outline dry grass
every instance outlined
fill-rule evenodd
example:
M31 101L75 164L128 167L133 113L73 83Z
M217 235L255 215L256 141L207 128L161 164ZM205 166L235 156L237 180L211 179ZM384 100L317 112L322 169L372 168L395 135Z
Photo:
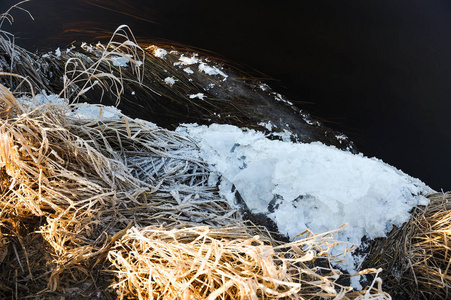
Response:
M277 242L265 229L243 221L240 212L233 209L218 194L217 188L209 186L210 167L199 158L197 145L185 135L166 130L147 122L134 120L123 115L118 119L79 119L69 113L82 106L77 101L97 96L119 101L123 95L139 87L142 97L151 96L147 109L152 110L161 97L177 103L176 108L188 104L195 114L210 116L216 110L237 115L248 101L237 102L209 97L203 105L189 100L188 93L195 93L213 81L202 80L208 76L197 71L198 80L193 82L173 65L179 56L169 54L167 60L158 59L139 47L127 27L120 27L106 46L85 47L85 53L67 51L39 56L18 48L7 33L0 31L0 68L0 159L0 297L10 299L78 299L82 298L125 299L390 299L381 289L378 270L368 269L363 272L377 273L374 282L362 292L356 292L340 283L341 272L330 265L339 258L329 256L331 248L337 245L332 232L315 235L290 243ZM37 104L32 88L56 92L73 105ZM168 70L172 74L180 74L177 87L169 88L163 81ZM182 114L167 102L160 105L167 114ZM230 86L224 86L221 97L244 96L227 92ZM128 67L114 65L118 57L128 61ZM0 20L10 20L9 10ZM240 82L241 78L235 78L232 84ZM146 70L143 64L151 64ZM158 83L148 87L146 83Z
M142 226L178 222L193 224L201 223L215 225L235 223L235 213L224 200L219 199L206 184L208 173L206 166L194 158L189 157L189 153L196 147L191 141L166 130L133 122L118 121L90 123L64 117L64 112L57 107L47 106L26 113L13 115L1 120L0 129L1 194L0 203L0 219L3 235L19 242L17 249L27 249L24 240L38 231L51 251L52 260L49 288L55 291L61 284L60 275L64 273L88 272L93 268L92 261L104 256L113 242L130 223ZM29 266L29 257L34 255L24 250L23 256L19 261L26 277L33 278L37 277ZM4 103L11 103L10 94L1 94Z
M323 289L335 293L333 281L314 272L302 262L310 262L312 258L302 251L302 258L292 257L292 262L299 260L299 265L295 270L289 260L280 259L284 253L275 254L274 248L269 244L262 241L258 236L252 237L244 227L230 227L212 228L199 226L170 230L159 227L134 228L127 233L109 254L109 259L117 269L118 283L114 286L119 292L120 298L127 297L143 299L254 299L266 297L299 295L303 287L303 294L311 293L316 294L321 290L318 286L324 284ZM313 285L309 284L308 279L312 281ZM302 280L302 272L306 278Z
M384 269L382 275L389 291L396 295L410 299L449 299L451 295L451 272L450 268L451 262L451 201L451 193L438 193L429 196L430 202L429 206L416 208L413 213L411 219L400 228L396 228L390 232L386 239L380 239L373 244L367 260L364 266L376 266Z
M90 103L101 103L107 105L120 105L121 110L128 116L149 120L165 128L174 129L181 123L197 123L201 124L222 123L262 130L268 130L261 123L271 122L274 132L283 132L288 131L293 133L293 140L305 142L319 141L336 146L341 149L355 149L350 140L337 139L338 133L315 120L306 112L297 108L287 101L280 101L283 97L259 80L222 61L201 55L181 46L163 45L168 52L164 59L155 54L155 46L141 48L129 28L122 25L105 44L85 45L69 50L64 49L43 54L34 54L14 45L13 37L5 34L0 37L0 68L5 72L18 74L27 78L38 91L44 90L50 93L60 94L72 102L82 101ZM7 81L0 78L1 83L19 92L28 91L19 87L21 82L9 77ZM201 70L203 66L213 67L227 74L226 78L221 75L211 75ZM179 59L183 56L188 57L196 56L198 61L191 65L182 65ZM118 57L129 62L127 67L114 63ZM189 97L202 92L203 100ZM175 84L167 84L165 78L172 78ZM184 70L189 67L190 73Z
M113 287L118 290L120 299L127 297L142 299L353 299L366 296L376 299L387 299L387 295L376 289L370 291L351 294L352 288L339 285L337 281L341 273L329 265L323 267L315 266L315 260L322 258L330 259L329 252L334 245L333 232L317 235L311 235L307 238L291 243L274 247L265 235L252 235L249 227L226 226L217 228L197 226L171 229L158 227L132 228L109 253L109 259L116 268L117 282Z
M216 188L208 187L209 167L197 157L197 146L189 138L144 122L138 122L121 115L121 119L99 120L83 120L68 116L67 112L77 106L42 105L36 108L31 105L13 106L20 101L3 88L0 99L4 108L13 107L3 114L0 123L0 260L3 264L1 275L0 293L2 297L48 299L63 295L69 298L101 294L102 298L114 297L115 292L122 298L159 299L252 299L260 298L303 299L353 299L365 296L365 292L357 293L337 283L340 273L328 263L323 268L316 265L318 259L333 260L328 252L335 244L330 233L318 235L290 244L282 244L273 240L268 232L242 221L239 213L218 196ZM387 299L386 295L376 287L365 291L375 299Z

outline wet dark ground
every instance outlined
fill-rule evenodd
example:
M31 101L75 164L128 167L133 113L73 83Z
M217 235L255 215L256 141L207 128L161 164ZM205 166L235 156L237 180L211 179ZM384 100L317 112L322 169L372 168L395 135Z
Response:
M128 24L137 36L146 39L160 39L169 40L212 51L247 68L260 71L274 79L272 84L277 90L315 115L327 121L328 125L347 133L366 156L375 156L413 176L419 178L436 190L451 190L451 117L451 2L446 0L425 1L415 0L380 0L376 1L342 0L301 0L282 1L251 0L207 1L183 0L163 1L49 0L33 0L23 5L35 16L32 22L23 11L15 11L15 26L3 28L16 33L16 43L31 50L45 50L67 45L74 41L96 41L98 35L111 33L119 25ZM1 0L0 11L4 10L17 1Z

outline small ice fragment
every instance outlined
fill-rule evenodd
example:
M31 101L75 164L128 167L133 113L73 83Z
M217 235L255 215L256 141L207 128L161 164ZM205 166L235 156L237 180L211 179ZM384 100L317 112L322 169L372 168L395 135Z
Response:
M343 134L340 134L335 136L337 139L337 140L342 141L347 140L347 136Z
M84 50L90 53L93 53L94 51L94 49L92 45L88 45L87 43L83 42L80 47Z
M186 73L191 74L193 74L195 72L188 67L184 69L183 69Z
M192 99L197 98L203 100L204 100L205 96L203 93L199 93L195 94L189 95L189 98Z
M182 55L179 59L182 65L190 65L195 64L200 62L199 59L194 56L190 57L185 57L187 56Z
M216 67L212 67L204 63L201 63L198 68L199 68L200 71L205 73L209 75L220 75L226 78L229 76Z
M172 77L166 77L164 80L164 82L168 85L172 87L175 83L175 79Z
M86 103L77 104L72 112L70 111L65 115L79 119L93 120L98 119L104 120L105 119L120 119L119 115L122 114L120 110L114 107L108 106L103 106L103 107L95 105L91 105Z
M272 125L271 121L266 122L268 123L262 122L258 123L258 125L265 127L267 130L272 131L273 127L273 123Z
M111 60L114 66L125 67L126 67L129 61L130 60L125 57L121 56L113 56L112 55Z
M76 48L74 45L71 45L71 47L66 49L66 53L71 53L72 50Z
M275 100L286 103L286 104L293 105L293 103L285 99L284 98L281 94L277 93L274 93L275 99Z
M267 84L263 83L259 85L259 86L262 91L266 91L270 88L269 87Z
M161 48L154 46L153 56L154 55L156 57L163 59L165 59L166 54L167 56L167 51Z

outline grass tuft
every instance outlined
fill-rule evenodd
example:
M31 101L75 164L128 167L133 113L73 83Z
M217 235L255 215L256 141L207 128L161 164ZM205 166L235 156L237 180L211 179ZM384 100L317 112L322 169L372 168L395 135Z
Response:
M411 299L449 299L451 292L451 241L451 193L437 193L429 196L430 202L428 206L415 208L409 222L398 228L394 228L388 235L386 239L379 239L373 243L366 261L363 266L369 266L380 267L384 270L381 275L385 282L387 290L395 296Z

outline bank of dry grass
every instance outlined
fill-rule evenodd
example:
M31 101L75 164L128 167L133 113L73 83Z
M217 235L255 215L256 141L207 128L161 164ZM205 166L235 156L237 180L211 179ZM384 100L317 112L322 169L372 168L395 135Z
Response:
M383 268L384 272L382 274L388 290L394 295L408 299L449 299L451 293L451 193L438 193L429 196L430 202L429 206L414 209L411 219L400 228L396 228L389 233L386 239L380 239L373 244L366 262L364 266L375 266Z
M219 196L217 188L209 186L210 167L197 156L197 145L186 136L121 115L119 119L80 119L70 113L83 105L38 104L33 93L34 89L57 93L68 102L75 103L84 100L110 99L110 104L125 100L126 107L150 111L163 118L180 116L186 119L187 114L178 108L188 106L191 113L206 120L214 116L220 121L247 124L256 112L246 113L245 108L261 101L262 94L255 94L256 86L240 77L229 78L232 84L221 86L222 80L197 71L194 83L176 64L181 56L169 53L166 60L158 58L151 48L144 52L126 26L121 26L107 45L85 46L81 52L63 51L37 55L15 46L12 35L0 30L0 65L3 71L0 76L0 147L0 297L10 299L78 299L82 298L121 299L390 299L389 295L382 291L379 270L369 269L362 273L376 273L376 279L362 291L356 292L341 283L341 272L330 264L339 258L330 256L330 249L337 245L332 232L308 236L291 244L278 241L265 229L244 221L240 213ZM207 88L211 83L220 87L201 104L188 96ZM165 82L168 73L175 78L177 85L169 87ZM117 58L127 59L127 66L116 65ZM144 104L129 95L137 96L147 100ZM9 10L0 20L9 20ZM256 98L246 98L250 91ZM225 118L212 112L221 112Z
M242 220L239 212L231 208L227 202L219 197L216 188L208 186L209 167L196 156L198 146L187 137L145 122L135 121L124 116L119 119L99 120L85 120L72 117L67 113L76 107L49 104L35 107L31 100L22 102L4 87L0 91L0 103L3 109L0 121L0 260L2 264L0 291L2 297L49 299L62 296L67 298L88 297L140 299L265 299L330 299L337 297L356 299L366 294L386 300L386 295L376 287L354 294L350 288L338 284L339 271L329 265L329 249L335 245L331 234L315 235L293 243L284 244L274 240L268 232ZM317 266L318 258L327 262L323 267Z

